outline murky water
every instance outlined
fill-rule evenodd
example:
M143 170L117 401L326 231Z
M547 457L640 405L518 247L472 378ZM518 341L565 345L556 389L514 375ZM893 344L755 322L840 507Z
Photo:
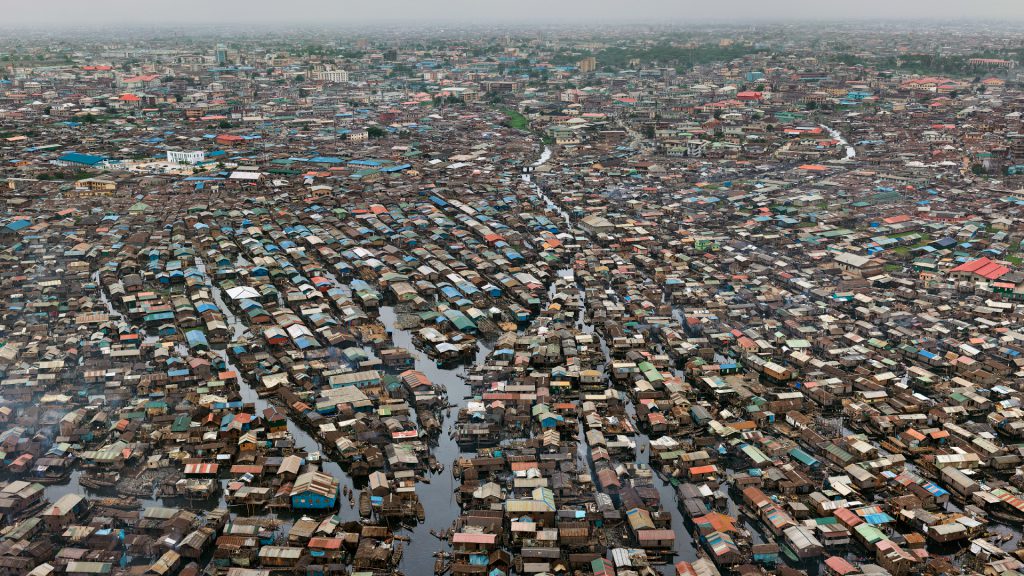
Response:
M672 521L672 528L676 535L673 559L670 563L657 567L662 574L675 574L674 563L681 561L694 561L698 556L696 543L686 529L683 516L677 504L675 488L657 472L652 477L653 485L658 491L662 509L669 511ZM584 319L587 317L587 303L584 291L580 290L582 308L578 325L582 332L589 334L595 334L598 338L603 357L603 364L597 368L603 370L610 362L609 350L602 333ZM650 437L638 430L636 438L635 464L650 467ZM560 215L565 224L567 232L573 233L571 216L547 195L541 187L534 185L535 190L547 207ZM577 452L579 457L587 461L589 454L581 422ZM636 425L636 414L634 405L631 400L626 403L626 412ZM565 278L573 278L573 269L558 270L558 276ZM543 164L550 156L550 149L546 147L541 158L535 165ZM533 181L529 175L525 175L524 180Z
M458 408L472 391L465 381L467 367L443 368L417 349L412 340L412 332L398 328L396 311L391 306L379 308L379 319L390 334L395 346L408 350L415 355L415 368L425 374L433 383L445 387L449 401L456 406L443 412L442 430L430 452L445 468L440 472L426 472L429 483L421 482L416 485L417 494L424 507L427 521L409 528L398 528L397 533L409 536L399 568L408 575L429 573L437 551L445 549L448 545L431 535L430 530L443 531L452 525L461 511L454 498L456 482L451 473L451 465L462 453L451 432L458 415ZM695 559L697 555L692 539L685 529L682 515L677 507L674 487L655 473L654 484L661 498L662 507L670 512L677 537L674 561ZM322 453L321 468L338 479L343 487L354 488L352 480L336 462L331 461L315 438L289 418L288 428L298 448L308 453ZM248 329L227 304L219 287L208 279L205 262L196 257L196 266L204 275L212 298L222 313L235 341L244 340ZM80 486L81 470L74 470L66 484L46 486L46 496L53 502L68 493L84 493L94 496L114 496L114 491L93 491ZM222 489L217 496L207 500L189 502L181 498L140 498L141 507L185 505L205 509L226 506ZM603 357L602 369L609 361L608 348L601 333L585 320L587 303L584 291L580 290L579 295L583 307L577 325L583 332L598 335ZM270 401L260 398L249 382L240 378L239 391L243 402L252 403L258 414L271 405ZM534 190L550 211L557 212L564 223L566 232L575 233L570 215L534 184ZM649 464L649 438L640 432L637 437L636 463L643 465ZM358 510L342 498L338 515L343 521L358 520ZM473 365L480 365L492 351L491 345L481 342ZM99 298L107 312L117 318L122 317L101 288ZM277 517L285 522L284 530L297 515L288 510L279 514L259 514L269 518ZM588 461L588 450L581 430L577 451L583 463ZM229 369L241 375L224 350L218 352ZM534 166L541 166L551 157L552 151L547 146ZM568 268L557 271L559 277L572 279L574 272ZM630 403L628 410L631 416L636 416ZM338 286L346 286L331 276ZM98 271L93 280L100 283ZM240 511L232 508L233 517ZM662 567L669 571L671 564ZM524 179L533 182L527 174Z
M431 451L437 461L446 467L440 472L426 472L429 483L420 482L416 486L417 495L424 508L426 521L409 530L398 531L411 537L403 553L400 569L406 574L426 574L434 561L433 554L446 545L429 533L431 529L441 532L449 528L458 516L460 510L454 496L456 486L451 471L451 465L461 454L460 448L449 432L454 426L458 413L458 408L452 408L443 418L441 433ZM415 369L421 371L436 385L441 385L446 389L449 402L458 405L464 403L463 398L472 392L464 379L467 369L463 366L450 369L440 367L430 358L416 350L410 332L396 327L397 317L393 308L385 306L379 309L379 318L391 335L395 345L408 350L416 356ZM492 350L487 344L480 343L474 364L480 364Z

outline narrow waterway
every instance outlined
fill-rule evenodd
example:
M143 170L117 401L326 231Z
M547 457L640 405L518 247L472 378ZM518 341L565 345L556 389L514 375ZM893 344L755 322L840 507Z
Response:
M677 496L674 486L664 478L660 472L652 469L652 482L659 495L662 509L669 512L673 530L676 536L673 557L669 563L657 567L661 574L675 574L674 563L681 561L692 561L698 558L696 543L686 529L683 516L677 504ZM634 454L634 461L637 466L650 468L650 437L638 429L635 407L631 399L627 396L626 411L636 431L636 446ZM580 319L577 324L583 332L597 336L602 354L603 362L597 369L604 371L611 361L609 351L603 334L588 321L588 304L585 291L578 285L581 301ZM535 183L530 175L524 175L524 180L530 181L538 195L548 208L558 213L566 225L566 232L574 234L583 232L573 230L571 218L567 211L560 205L552 200L540 186ZM585 462L589 462L589 453L583 427L581 423L577 453ZM534 166L542 165L551 157L551 150L545 146L544 153ZM559 277L575 279L575 275L571 269L558 270ZM610 378L606 372L605 379Z
M460 509L454 498L456 485L451 470L452 464L463 452L449 431L453 430L460 406L465 403L464 399L471 391L464 378L468 369L465 365L450 369L440 367L431 359L417 350L412 340L412 333L397 327L397 316L393 307L380 307L379 318L391 335L394 345L408 350L415 355L415 369L424 373L432 383L445 388L449 403L457 405L451 409L444 411L441 432L437 439L437 444L431 448L431 453L445 468L439 472L425 471L424 475L430 482L417 482L416 493L424 508L426 521L399 532L409 536L410 540L405 548L399 568L407 575L426 574L432 570L435 552L444 549L446 545L431 534L431 530L441 532L449 528L458 516ZM481 364L493 348L481 341L473 365Z
M839 144L845 148L845 158L850 159L854 159L856 156L856 150L854 146L850 145L842 133L835 129L821 123L820 127L826 130L835 141L839 142Z
M437 444L431 448L431 453L445 468L440 472L427 471L425 475L429 482L418 483L416 487L417 495L424 508L426 521L401 532L410 537L403 554L399 568L406 574L426 574L434 562L434 553L447 549L447 543L440 541L431 534L431 530L441 533L451 527L460 514L460 508L455 499L456 481L451 472L452 464L461 456L472 456L473 452L463 452L452 434L461 407L465 405L465 398L472 393L465 380L468 369L466 365L450 369L440 367L431 359L417 350L413 342L411 332L398 328L395 308L385 306L379 309L379 319L390 334L395 346L408 350L415 355L415 369L424 373L433 384L443 386L446 390L449 403L455 406L444 412L441 432L437 439ZM481 366L493 349L489 344L481 342L472 366ZM534 168L543 164L551 157L552 151L546 146L538 161L533 163Z
M432 529L440 532L449 528L461 513L453 495L457 484L451 473L452 463L462 455L472 455L462 451L452 434L459 410L472 391L465 381L468 367L442 368L415 347L410 331L399 328L396 309L388 306L379 308L379 318L396 346L407 350L415 356L415 368L423 373L436 385L444 387L449 401L455 407L443 411L442 430L430 452L445 467L441 472L425 471L425 477L430 481L417 483L416 490L427 520L411 527L396 528L398 534L409 536L399 568L406 574L428 574L436 552L448 546L430 534ZM674 561L695 559L697 555L676 503L674 488L656 473L653 479L663 507L671 513L673 528L677 535ZM311 455L320 454L319 467L339 480L343 488L356 489L351 478L327 453L314 437L298 425L289 413L288 428L297 449ZM201 258L195 257L195 266L203 275L211 297L223 315L233 341L243 341L250 330L233 312L219 286L207 276L207 267ZM86 493L98 496L116 496L116 490L89 490L80 485L81 469L75 469L66 483L46 486L46 498L53 502L68 493ZM239 394L243 403L252 403L258 416L273 403L258 396L251 382L241 377L242 371L233 365L226 351L216 351L227 368L239 375ZM602 333L587 321L587 304L585 291L577 284L581 305L577 325L583 332L597 336L602 353L601 370L610 362L609 351ZM529 175L524 175L546 207L560 216L568 234L582 233L573 229L571 216L538 186ZM649 437L638 432L635 462L643 467L649 464ZM100 284L99 271L93 275L103 309L115 319L123 318L113 305ZM187 505L188 500L174 498L139 498L142 507ZM358 521L358 510L342 497L337 515L341 521ZM275 514L258 514L264 517L280 519L283 523L282 534L298 515L289 510ZM222 487L218 495L202 501L202 508L226 507ZM481 365L492 351L491 346L481 341L473 365ZM587 463L589 451L581 432L577 451L583 461ZM552 150L546 146L533 167L540 167L552 157ZM557 276L577 283L572 268L558 270ZM635 412L630 401L628 411L635 424ZM232 507L232 517L242 510ZM339 287L348 288L343 282L335 282ZM193 508L200 501L191 501Z

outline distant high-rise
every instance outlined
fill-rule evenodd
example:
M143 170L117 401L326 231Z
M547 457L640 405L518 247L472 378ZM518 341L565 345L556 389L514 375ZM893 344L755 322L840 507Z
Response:
M223 44L217 44L215 51L215 60L218 65L222 65L226 64L228 59L227 54L227 47Z

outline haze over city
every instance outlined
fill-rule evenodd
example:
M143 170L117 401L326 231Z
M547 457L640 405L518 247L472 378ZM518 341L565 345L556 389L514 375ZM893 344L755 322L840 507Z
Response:
M858 2L823 2L815 0L735 0L725 3L688 0L552 0L493 1L479 0L382 0L368 3L349 0L296 0L285 2L262 0L223 0L216 2L201 0L182 0L171 3L141 3L130 0L103 0L99 2L83 2L76 0L48 0L44 2L9 2L3 8L3 25L62 26L91 26L116 24L161 25L193 24L199 26L255 23L264 24L328 24L357 25L367 23L414 24L436 22L483 25L526 23L564 24L597 23L612 25L625 22L660 23L682 23L698 21L777 21L832 20L981 20L1018 21L1024 18L1024 9L1016 0L981 0L970 2L959 0L866 0Z

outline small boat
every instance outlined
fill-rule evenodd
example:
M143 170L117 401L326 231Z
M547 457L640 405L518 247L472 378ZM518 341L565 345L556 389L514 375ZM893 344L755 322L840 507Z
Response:
M117 484L120 479L119 473L115 472L96 472L82 475L79 480L79 484L85 487L94 489L111 487Z

